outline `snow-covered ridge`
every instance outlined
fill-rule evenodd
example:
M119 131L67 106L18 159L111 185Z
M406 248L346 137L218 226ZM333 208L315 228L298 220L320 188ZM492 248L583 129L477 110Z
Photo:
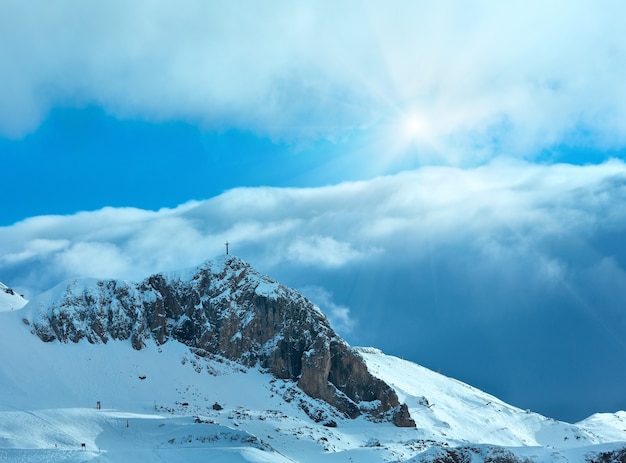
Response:
M23 296L18 294L11 288L0 282L0 312L7 311L16 310L20 309L25 306L28 302Z
M406 402L419 430L423 433L423 438L439 441L445 441L451 445L486 444L508 447L549 447L563 449L583 449L597 445L618 442L626 442L626 413L598 414L576 424L558 421L533 412L512 406L493 396L452 378L447 377L411 362L387 355L377 349L367 348L355 348L364 359L371 372L392 386L402 401Z
M118 280L101 280L90 278L68 280L34 298L23 310L23 316L44 329L49 328L50 322L61 313L73 326L72 333L76 341L85 338L92 343L106 342L110 339L125 339L135 330L139 330L138 336L156 336L155 323L162 329L156 342L165 343L172 335L168 330L179 328L190 319L188 313L174 313L183 311L185 305L197 310L210 302L214 312L219 312L219 319L228 319L234 316L249 318L246 308L238 304L238 300L256 293L256 288L261 287L263 296L273 300L284 298L303 303L305 298L261 274L236 257L221 256L195 267L179 271L155 274L140 282L130 282ZM104 312L113 314L113 320L126 325L120 335L116 330L121 328L111 325L111 320L104 320L105 324L97 333L93 333L93 321ZM147 307L157 305L160 313L152 320L137 324L136 317L142 318ZM53 331L49 332L50 338L68 342L67 333ZM140 337L134 340L134 347L140 349L144 340ZM144 333L145 324L151 325L149 333ZM211 324L207 322L206 327L210 328ZM176 300L182 297L185 301Z

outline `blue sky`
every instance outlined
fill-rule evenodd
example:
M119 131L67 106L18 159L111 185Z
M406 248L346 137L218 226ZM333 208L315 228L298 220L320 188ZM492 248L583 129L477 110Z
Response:
M192 0L181 4L40 2L35 7L9 1L0 5L0 156L2 164L0 231L0 280L29 296L75 276L140 279L153 272L189 267L223 252L226 239L234 253L264 272L304 292L326 312L336 328L353 345L373 345L475 385L514 404L572 422L595 412L626 409L626 353L624 303L626 296L626 48L621 33L625 7L619 1L594 4L563 2L355 2L276 2L228 4Z
M2 217L2 225L8 225L25 217L46 214L64 214L110 206L132 206L154 210L164 207L173 207L192 199L205 199L237 186L312 186L345 179L345 174L320 175L317 171L333 160L339 149L328 142L320 141L297 150L284 143L278 143L242 130L204 131L184 121L153 123L137 120L118 120L96 107L55 109L35 132L20 139L0 139L6 170L22 174L8 176L3 186L6 192L21 190L22 200L7 205Z

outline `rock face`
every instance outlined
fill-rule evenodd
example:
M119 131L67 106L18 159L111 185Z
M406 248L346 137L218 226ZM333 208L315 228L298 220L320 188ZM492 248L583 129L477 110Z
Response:
M300 294L259 273L236 257L224 256L214 261L208 261L190 272L153 275L141 282L134 284L113 280L75 280L31 303L34 331L43 341L78 342L84 338L91 343L106 343L110 340L130 340L134 349L142 349L149 338L160 344L173 340L186 344L197 355L219 355L249 366L259 364L278 378L292 380L308 395L325 401L352 418L364 412L377 419L389 419L399 426L415 426L405 405L401 405L394 390L385 383L370 374L362 358L335 333L320 310Z

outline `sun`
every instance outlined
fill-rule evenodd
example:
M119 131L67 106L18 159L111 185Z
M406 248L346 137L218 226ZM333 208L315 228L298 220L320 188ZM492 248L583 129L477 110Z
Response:
M428 134L428 125L426 119L420 114L416 112L410 112L401 115L398 122L401 135L405 140L412 141L422 139Z
M441 164L440 146L437 139L436 125L427 112L413 107L405 108L395 108L386 115L376 127L372 130L367 149L371 155L367 157L367 170L383 174L415 168L422 165Z

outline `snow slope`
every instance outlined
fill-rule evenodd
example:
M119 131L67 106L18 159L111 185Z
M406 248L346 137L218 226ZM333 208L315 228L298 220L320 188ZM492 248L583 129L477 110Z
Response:
M130 341L111 341L106 344L43 342L31 333L32 326L25 323L22 311L0 313L0 324L4 332L0 339L0 461L98 461L107 462L206 461L209 454L212 461L314 461L338 451L343 455L364 452L375 428L383 441L401 438L405 442L414 438L415 429L402 430L390 424L376 424L362 419L352 420L342 417L324 402L313 400L299 391L293 383L276 379L256 368L248 369L222 359L198 358L191 354L188 347L176 342L169 342L161 346L152 344L139 351L132 349ZM383 461L381 455L389 455L391 451L376 450L371 458L358 461ZM316 423L305 410L323 417L323 421ZM405 459L416 453L410 449L401 449ZM335 422L336 428L323 426ZM103 407L96 410L97 401Z
M26 300L20 295L16 293L10 288L1 282L0 283L0 312L1 312L19 309L26 305L28 301Z
M576 424L560 422L509 405L473 387L372 348L358 348L372 373L392 386L417 423L417 428L399 428L387 422L375 423L362 416L351 421L327 404L304 395L293 382L276 379L258 368L247 368L219 357L197 357L184 345L173 340L159 346L152 341L142 350L133 349L130 340L91 344L84 339L78 343L42 342L34 333L29 320L32 309L12 307L0 313L0 462L255 462L409 462L434 461L452 449L472 461L494 460L494 452L508 452L516 458L542 462L583 462L597 453L626 447L626 413L598 414Z
M471 443L489 444L512 447L529 446L547 446L559 448L581 447L598 444L626 440L626 413L622 412L615 415L596 415L575 425L551 419L527 410L523 410L507 404L497 398L459 381L449 378L408 361L386 355L374 348L358 348L372 373L390 384L397 392L401 401L406 401L412 416L424 438L446 441L457 445Z
M244 405L246 410L262 410L281 407L282 401L272 397L270 378L258 371L249 371L232 364L197 360L182 344L170 343L158 348L154 345L140 351L133 350L128 342L115 342L105 345L44 343L30 333L29 328L13 313L4 313L0 319L3 327L11 327L10 334L0 339L0 347L3 356L0 370L0 461L82 461L86 460L119 462L156 461L206 461L206 452L223 454L222 461L288 461L246 431L238 429L236 408ZM207 421L216 419L225 425L196 423L195 415L205 415ZM216 401L224 405L224 410L218 411L212 408ZM101 410L96 409L97 401L103 406Z

